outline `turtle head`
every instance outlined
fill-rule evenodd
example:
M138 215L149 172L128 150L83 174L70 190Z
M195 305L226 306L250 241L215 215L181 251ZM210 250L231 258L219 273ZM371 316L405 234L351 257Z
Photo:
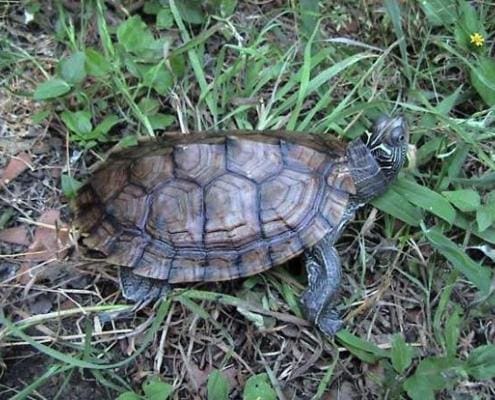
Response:
M395 117L390 117L383 115L377 119L373 125L371 132L367 132L362 139L383 172L389 181L395 177L405 162L409 139L409 135L406 123L405 118L401 116Z

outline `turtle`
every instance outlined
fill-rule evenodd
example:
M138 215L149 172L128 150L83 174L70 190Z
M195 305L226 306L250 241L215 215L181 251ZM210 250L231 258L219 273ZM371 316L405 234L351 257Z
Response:
M91 175L78 194L75 203L75 224L82 237L83 246L109 263L118 266L122 293L125 298L136 303L145 303L166 295L173 284L231 280L259 273L301 255L308 275L308 285L299 299L305 318L318 327L325 335L332 336L341 328L342 322L335 307L337 291L341 281L341 263L335 244L347 223L354 217L356 210L386 191L404 164L409 140L408 128L404 116L391 117L382 115L359 137L346 143L336 137L279 131L238 131L182 133L167 133L133 147L113 152Z

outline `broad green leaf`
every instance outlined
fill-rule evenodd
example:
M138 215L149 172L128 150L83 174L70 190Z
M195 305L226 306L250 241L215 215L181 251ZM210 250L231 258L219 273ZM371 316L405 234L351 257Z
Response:
M457 21L457 14L456 9L457 5L455 1L449 0L421 0L419 3L425 14L432 25L451 25Z
M128 391L119 395L116 399L117 400L143 400L143 398L139 395L134 392L130 391Z
M464 212L468 212L475 211L480 207L481 203L481 199L479 193L471 189L460 189L462 190L448 191L443 191L442 194L456 207L460 210Z
M151 126L154 130L163 130L167 128L171 125L176 121L175 117L171 115L159 113L158 113L154 115L150 115L148 118Z
M59 65L60 71L60 75L64 80L70 84L76 84L81 82L85 79L86 75L85 65L86 57L84 52L78 51L80 52L76 52L70 56L61 60Z
M112 66L106 59L103 54L91 48L85 49L86 61L86 70L88 74L97 77L101 77L106 75L112 70Z
M117 29L117 35L119 43L124 47L127 52L139 53L150 48L148 47L154 42L154 38L147 26L142 20L140 16L136 15L121 23Z
M67 93L71 90L71 86L66 82L64 80L55 78L56 79L50 79L39 84L36 89L33 96L33 100L45 100L55 98L63 95Z
M481 36L486 36L485 31L480 20L477 12L475 9L468 1L463 0L459 2L459 18L456 23L455 32L455 37L458 44L462 47L466 49L474 49L474 46L470 42L470 35L474 33L479 33L483 35Z
M122 147L122 148L126 148L136 146L138 143L137 137L134 135L127 135L129 136L124 136L120 141L119 139L118 145Z
M438 228L433 228L425 231L425 235L435 248L451 263L454 268L463 274L475 285L476 285L483 295L487 295L490 290L492 275L491 271L487 268L475 262L460 248L453 242L442 234Z
M488 344L475 348L469 355L467 361L465 371L472 377L477 380L486 380L495 378L495 344Z
M144 2L144 6L143 9L144 13L148 14L155 15L161 10L163 6L161 5L159 0L149 0Z
M412 361L413 350L405 341L403 337L399 334L396 334L392 343L391 356L391 360L393 368L395 369L397 373L402 374L410 365Z
M445 388L454 381L458 374L457 372L460 365L460 361L446 358L434 357L429 357L420 362L414 374L404 382L404 387L410 397L414 400L435 400L435 392Z
M166 8L161 8L156 17L156 24L157 28L162 29L167 29L171 28L174 24L174 23L173 15L169 7L164 7Z
M410 202L415 205L438 216L451 224L454 222L456 214L455 210L445 198L428 188L418 184L414 181L402 178L398 180L394 188L399 193Z
M49 116L51 112L47 110L43 110L38 112L37 112L31 116L31 119L34 124L39 124Z
M495 244L495 228L490 227L483 231L476 230L476 225L464 217L462 214L458 213L454 222L454 225L459 227L465 230L473 233L473 234L490 243Z
M443 115L447 116L457 103L458 100L463 88L461 84L454 92L447 96L440 102L435 106L435 110L442 114ZM438 139L442 139L444 138L440 138Z
M478 230L481 232L485 231L487 229L492 225L495 220L495 213L493 209L494 207L491 205L484 205L477 210L476 214L476 218L478 226Z
M418 226L423 217L420 209L413 205L401 194L397 192L393 185L386 193L372 201L371 204L382 211L391 215L403 221L412 226Z
M148 116L148 117L157 113L160 107L160 104L158 100L154 98L146 97L144 97L139 101L138 106L143 113L144 114Z
M465 0L459 0L459 9L460 19L462 23L469 32L479 32L484 30L478 13L477 11L469 1Z
M147 87L153 88L156 92L163 96L167 94L168 89L172 86L174 79L172 74L163 64L159 64L154 66L140 66L139 69L142 74L143 78L143 85Z
M172 71L176 77L180 77L184 75L186 68L186 63L185 59L182 54L178 54L169 57L169 64Z
M62 191L67 198L75 198L78 190L82 185L83 184L74 178L68 175L63 174L61 177L61 185Z
M276 393L270 384L266 373L262 373L251 377L247 381L243 393L243 400L276 400L277 398Z
M95 128L93 132L95 134L91 136L97 136L94 138L98 138L105 135L111 130L113 126L114 126L121 121L117 115L110 115L106 117L95 127Z
M233 14L237 5L237 0L209 0L209 5L213 7L216 14L218 14L224 18L226 18Z
M229 388L229 383L227 379L221 372L217 370L213 370L209 375L207 385L207 394L208 400L228 400L229 396L230 386Z
M174 390L173 386L171 384L164 382L157 378L150 378L147 382L143 384L143 389L145 396L145 400L167 400Z
M370 363L374 363L380 359L389 357L389 353L385 350L381 349L377 346L354 335L350 332L344 329L336 334L337 339L353 354L365 362Z
M478 61L470 71L470 79L473 86L488 106L495 106L495 62L492 58L486 57L480 57Z
M69 129L71 131L78 135L83 136L87 135L92 132L91 114L87 111L76 111L78 112L63 111L61 115L62 120Z
M205 16L200 2L196 0L182 0L175 3L182 19L186 22L193 24L201 24L205 20Z

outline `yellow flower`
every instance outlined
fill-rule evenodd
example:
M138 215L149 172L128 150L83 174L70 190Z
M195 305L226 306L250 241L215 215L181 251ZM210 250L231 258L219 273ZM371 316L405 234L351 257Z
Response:
M477 47L479 47L483 46L485 40L483 36L479 33L477 32L470 35L470 43Z

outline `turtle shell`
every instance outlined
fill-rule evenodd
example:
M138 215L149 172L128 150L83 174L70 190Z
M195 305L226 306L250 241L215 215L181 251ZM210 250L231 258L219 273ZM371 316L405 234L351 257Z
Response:
M84 237L83 244L101 253L109 263L129 267L138 275L170 282L215 281L226 280L255 274L293 258L337 228L343 219L350 195L355 194L355 187L347 166L344 146L336 142L294 134L238 132L227 134L188 134L148 142L133 148L113 153L92 175L81 191L76 201L76 225Z

